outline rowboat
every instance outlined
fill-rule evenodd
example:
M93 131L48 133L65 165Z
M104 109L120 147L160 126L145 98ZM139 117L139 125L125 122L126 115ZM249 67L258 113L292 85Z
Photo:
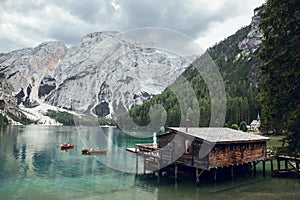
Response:
M294 169L283 169L279 170L274 170L273 172L273 176L276 177L286 177L295 176L297 175L297 171Z
M107 152L107 150L93 149L83 149L82 152L82 154L92 154L93 153L98 154L96 153L101 154L106 154Z
M65 144L61 144L60 147L62 150L65 149L74 148L74 144L64 143Z

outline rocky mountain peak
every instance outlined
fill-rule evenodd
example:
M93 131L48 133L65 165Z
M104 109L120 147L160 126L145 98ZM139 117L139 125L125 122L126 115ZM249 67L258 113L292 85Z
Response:
M139 104L161 92L177 78L186 68L190 63L192 58L187 59L171 56L170 55L134 41L118 34L118 32L109 31L105 32L97 32L88 34L75 46L67 48L65 44L56 41L43 43L34 48L28 48L1 55L0 60L0 73L4 73L14 89L13 95L17 98L18 104L23 104L29 106L33 106L41 102L87 114L87 113L100 116L115 116L126 111L136 104ZM102 41L106 41L105 45Z
M250 31L247 36L243 41L238 44L239 49L243 51L242 52L241 54L244 56L246 56L257 51L259 47L259 46L262 42L263 36L262 32L259 29L259 23L260 17L259 15L263 10L265 6L263 5L264 6L259 7L254 10L254 16L253 16L250 24L251 28Z

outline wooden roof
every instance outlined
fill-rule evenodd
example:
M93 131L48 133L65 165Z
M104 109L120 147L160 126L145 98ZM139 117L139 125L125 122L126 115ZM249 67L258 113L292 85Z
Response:
M267 137L262 136L236 130L228 128L207 127L203 128L199 128L189 127L187 133L185 127L168 127L169 130L173 130L187 135L199 138L205 140L209 142L218 143L233 143L242 142L265 141L270 139Z

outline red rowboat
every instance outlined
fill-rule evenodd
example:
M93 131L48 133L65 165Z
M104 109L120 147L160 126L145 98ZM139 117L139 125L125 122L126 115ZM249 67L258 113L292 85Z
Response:
M60 148L63 150L64 149L74 148L74 144L64 143L65 144L61 144Z

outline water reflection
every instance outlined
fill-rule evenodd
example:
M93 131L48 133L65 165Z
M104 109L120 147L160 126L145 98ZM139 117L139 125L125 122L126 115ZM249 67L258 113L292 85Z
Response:
M135 138L116 129L106 128L102 129L90 127L80 129L80 133L72 127L13 126L0 129L0 199L64 199L68 198L81 199L155 199L163 200L168 199L183 199L300 199L299 180L291 179L276 179L269 177L264 178L259 175L255 178L246 178L236 179L231 182L220 182L215 185L203 183L200 188L196 188L193 180L180 178L176 185L174 179L163 176L158 184L156 176L144 178L136 178L133 174L111 169L105 165L110 164L122 168L135 170L135 157L130 161L132 154L124 151L126 147L131 147L136 143L142 142L139 138ZM106 156L86 156L81 154L81 149L85 147L96 147L109 150ZM61 151L59 145L67 141L75 144L75 148L67 151ZM143 142L152 142L151 133L148 141Z

